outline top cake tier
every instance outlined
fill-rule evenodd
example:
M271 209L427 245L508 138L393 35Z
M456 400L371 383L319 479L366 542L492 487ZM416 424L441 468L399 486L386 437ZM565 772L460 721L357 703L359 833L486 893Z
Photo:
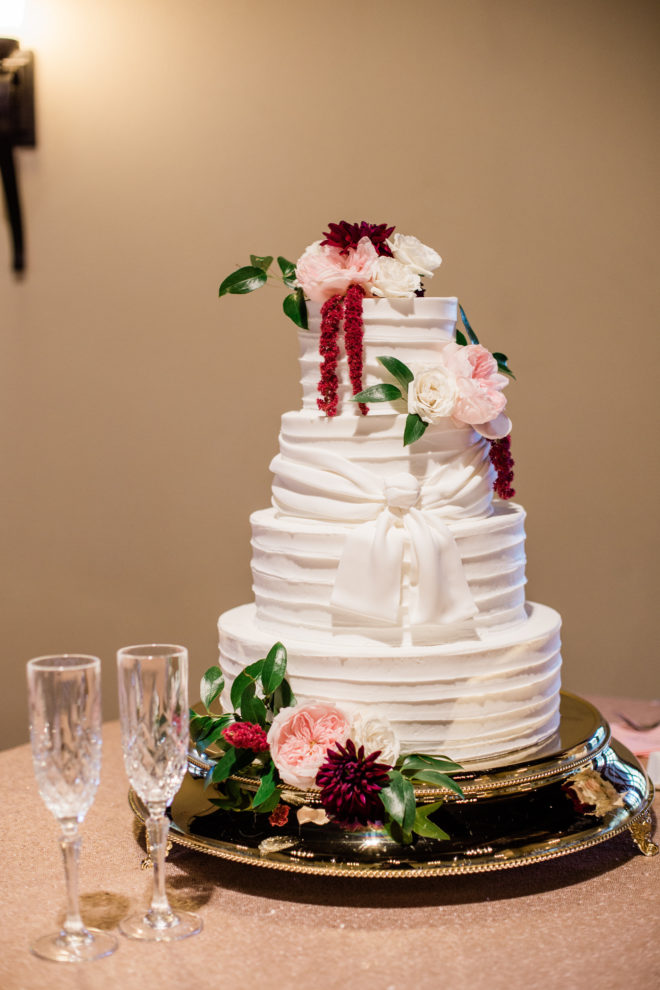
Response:
M409 298L366 298L363 302L363 387L382 383L390 378L376 358L382 355L393 356L409 366L434 364L442 347L453 340L458 312L458 301L456 297ZM320 366L321 306L311 301L308 305L308 329L298 331L304 409L317 410L319 371ZM361 416L358 405L353 401L348 367L342 334L339 342L339 359L337 367L339 407L338 416ZM394 405L388 402L370 405L369 415L391 414Z

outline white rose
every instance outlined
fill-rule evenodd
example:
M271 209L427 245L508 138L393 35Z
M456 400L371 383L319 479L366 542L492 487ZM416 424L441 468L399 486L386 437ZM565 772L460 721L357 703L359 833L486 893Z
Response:
M379 750L380 754L377 761L393 767L399 755L400 743L391 725L386 719L376 716L366 716L358 714L353 718L350 737L358 750L362 745L366 756Z
M432 248L424 244L415 236L396 233L388 240L388 244L393 253L394 258L418 274L428 277L433 276L433 271L441 265L442 260L439 254Z
M372 293L376 296L385 297L409 297L414 296L415 292L421 288L421 281L418 274L394 258L379 256L371 284Z
M418 372L408 387L408 412L418 414L423 421L430 424L447 417L451 416L458 396L458 392L456 380L452 372L441 365L437 365Z

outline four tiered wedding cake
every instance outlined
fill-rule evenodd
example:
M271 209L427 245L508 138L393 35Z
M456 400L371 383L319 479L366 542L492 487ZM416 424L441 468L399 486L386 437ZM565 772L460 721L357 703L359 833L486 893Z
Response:
M428 278L441 259L431 249L384 226L332 224L325 240L309 247L293 272L279 259L286 283L294 289L288 311L299 325L302 409L283 414L278 454L273 461L272 507L252 514L252 567L255 602L226 611L219 620L221 666L226 677L226 700L232 680L280 639L287 647L289 680L298 702L330 703L357 720L389 725L403 753L447 754L464 764L495 765L539 745L557 730L560 677L559 615L548 607L525 602L524 509L507 500L512 493L504 389L509 372L504 354L491 354L479 344L456 298L422 297L421 278Z

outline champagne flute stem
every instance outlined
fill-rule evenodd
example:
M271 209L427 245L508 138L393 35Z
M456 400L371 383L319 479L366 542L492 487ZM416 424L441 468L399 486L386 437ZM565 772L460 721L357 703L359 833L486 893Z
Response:
M78 868L81 840L78 831L77 820L62 820L62 832L60 843L63 856L66 884L67 898L66 918L62 929L67 939L79 939L87 937L88 933L80 916L78 882Z
M165 887L165 861L169 821L165 813L165 806L149 807L150 813L146 823L151 851L154 875L153 892L151 904L147 917L150 924L157 927L168 926L174 922L175 918L169 904Z

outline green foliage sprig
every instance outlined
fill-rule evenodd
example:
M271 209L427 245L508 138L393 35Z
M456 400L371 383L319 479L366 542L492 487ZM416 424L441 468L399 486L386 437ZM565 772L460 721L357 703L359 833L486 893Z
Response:
M391 356L379 356L377 359L395 379L399 385L381 383L368 387L353 397L352 401L365 403L403 400L407 402L408 387L414 378L414 374L409 367L399 360ZM424 433L428 425L417 413L408 413L405 425L403 443L407 446L419 439Z
M233 746L224 739L223 730L236 721L245 721L258 725L265 733L280 709L295 704L295 698L285 677L287 658L286 649L278 641L265 657L247 666L234 680L230 694L233 712L216 715L209 711L224 689L224 677L219 666L212 666L203 675L200 686L201 699L208 714L202 715L190 709L190 732L197 749L203 752L216 743L224 752L207 774L204 786L221 785L220 796L210 802L225 810L252 810L264 813L272 811L280 801L282 783L268 751L256 754L253 750ZM241 771L246 771L260 779L258 788L252 796L230 777Z
M304 329L308 329L307 309L303 291L296 283L296 265L281 256L277 258L280 274L268 274L273 261L273 256L264 256L250 255L250 265L239 268L224 279L219 288L219 296L230 294L246 294L252 292L266 284L269 279L277 282L281 281L286 287L292 290L283 301L283 311L297 326Z

